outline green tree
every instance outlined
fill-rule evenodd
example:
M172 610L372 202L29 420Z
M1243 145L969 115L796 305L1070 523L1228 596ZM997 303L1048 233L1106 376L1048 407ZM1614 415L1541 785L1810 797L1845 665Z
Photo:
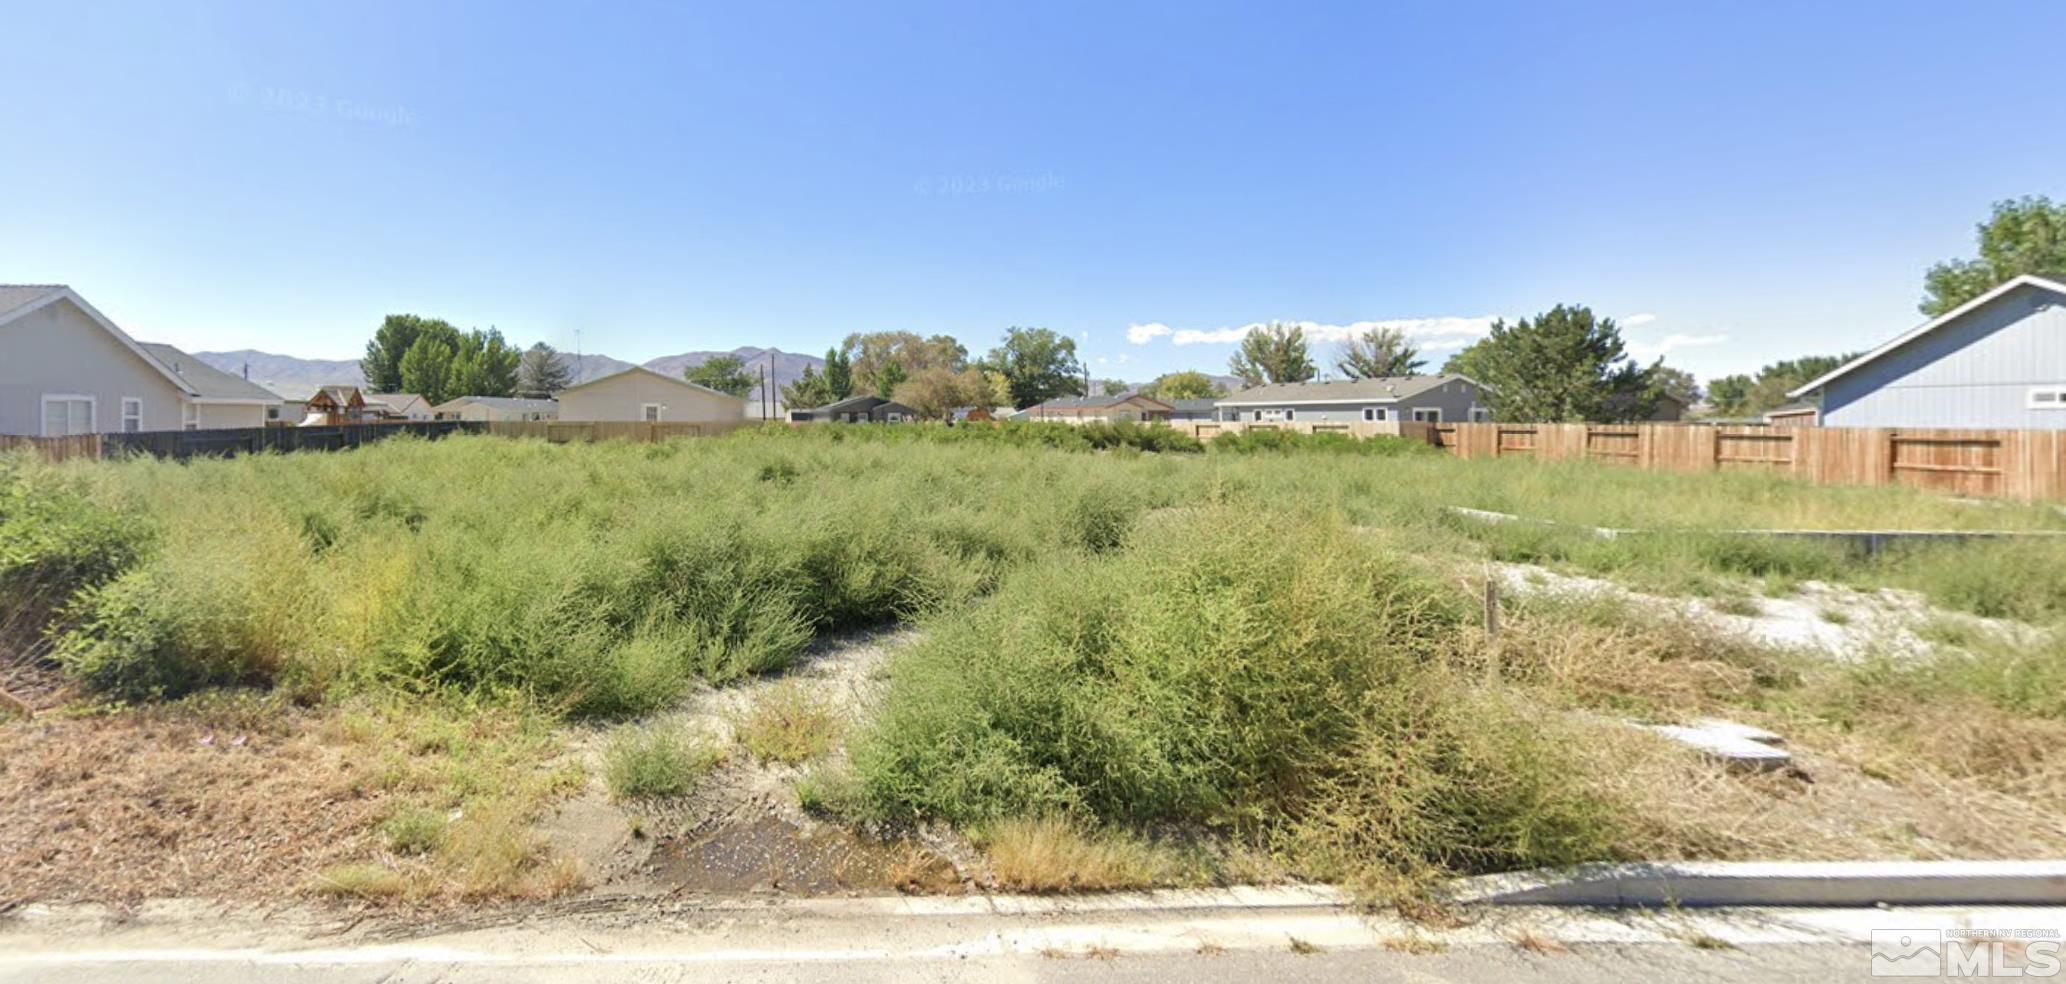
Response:
M967 351L953 336L939 335L924 338L907 330L850 334L842 343L841 352L853 386L866 386L880 395L894 390L895 385L927 368L944 368L958 372L967 366ZM902 373L886 385L882 376L890 365L897 365Z
M1077 358L1075 340L1045 328L1014 327L1010 328L1001 344L991 350L984 360L983 368L1003 375L1010 394L1010 403L1017 408L1025 408L1060 396L1084 394L1082 368Z
M523 353L518 366L517 394L525 397L544 399L572 384L572 369L564 357L551 346L539 341Z
M922 370L897 386L890 398L914 411L924 419L938 420L946 418L956 407L984 405L989 392L989 383L980 369L969 368L958 372L942 367L934 367Z
M1337 352L1336 368L1348 378L1372 378L1413 375L1426 364L1419 356L1419 350L1408 342L1403 332L1394 328L1380 326L1369 329L1344 341Z
M743 362L735 356L723 355L709 358L697 365L687 368L684 372L684 378L692 383L733 396L743 398L752 390L755 384L754 378L745 373Z
M1755 417L1790 402L1788 393L1856 358L1856 353L1834 356L1811 356L1779 361L1763 366L1753 375L1737 374L1716 378L1710 382L1708 395L1715 415L1721 417Z
M367 347L359 365L369 391L383 393L404 391L401 363L418 339L427 336L439 338L456 352L462 333L444 320L404 314L393 314L385 317Z
M1444 370L1466 375L1483 385L1494 418L1501 421L1554 422L1616 421L1647 418L1653 410L1655 389L1648 370L1629 360L1618 328L1610 318L1596 318L1588 307L1560 304L1548 312L1509 325L1502 320L1493 324L1490 334L1452 357Z
M889 399L899 386L904 384L909 374L902 364L897 362L886 362L876 369L872 375L875 395L884 399ZM921 372L930 370L922 368Z
M1972 259L1953 259L1933 265L1925 275L1925 299L1919 306L1923 313L1934 317L1948 312L1999 285L2020 275L2066 276L2066 204L2056 204L2042 195L1996 202L1989 220L1977 226L1979 257Z
M1141 388L1143 394L1162 401L1214 398L1226 395L1225 389L1204 373L1193 371L1183 371L1164 375Z
M827 351L823 376L826 392L830 398L826 402L836 402L852 395L854 386L851 361L841 349L833 348Z
M1230 360L1230 371L1251 387L1268 383L1302 382L1314 378L1317 370L1309 355L1302 327L1273 322L1252 330L1241 340L1239 349Z
M400 360L399 391L418 394L435 406L462 394L453 390L453 365L456 353L446 340L436 337L423 337L413 342Z
M521 354L504 339L498 330L490 329L486 331L475 330L461 337L460 342L455 348L447 387L452 396L479 396L506 397L516 395Z
M828 381L828 375L819 375L813 367L807 365L797 380L783 387L781 392L783 405L790 409L810 409L836 402L840 397L833 396Z
M1689 407L1699 402L1704 394L1697 380L1691 373L1681 369L1664 365L1660 362L1651 367L1649 371L1658 390Z

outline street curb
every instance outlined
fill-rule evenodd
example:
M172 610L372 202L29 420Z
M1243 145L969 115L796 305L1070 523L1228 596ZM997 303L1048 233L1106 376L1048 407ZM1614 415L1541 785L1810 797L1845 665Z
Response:
M2023 861L1847 862L1688 862L1584 865L1564 871L1539 871L1483 876L1454 882L1451 899L1465 904L1618 907L1867 907L1879 905L2066 905L2066 860Z

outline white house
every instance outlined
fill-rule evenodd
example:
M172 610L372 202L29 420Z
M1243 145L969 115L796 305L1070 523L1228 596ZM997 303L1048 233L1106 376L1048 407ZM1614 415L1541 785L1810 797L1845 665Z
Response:
M1435 423L1481 421L1489 415L1479 400L1480 385L1466 376L1443 374L1267 384L1251 387L1215 402L1222 420L1252 422L1319 422L1338 423L1408 421Z
M136 342L70 288L62 285L0 285L0 434L54 436L94 433L264 427L269 407L277 409L283 399L252 382L217 369L169 345Z
M557 393L559 420L571 422L605 421L686 422L738 422L746 419L746 400L642 367L634 367L571 387Z
M438 420L495 421L552 421L558 419L559 409L557 400L547 399L464 396L433 407L434 418Z

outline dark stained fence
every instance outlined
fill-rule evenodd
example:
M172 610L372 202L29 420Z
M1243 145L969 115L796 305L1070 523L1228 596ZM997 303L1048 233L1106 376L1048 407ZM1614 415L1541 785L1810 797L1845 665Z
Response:
M278 427L100 434L105 456L114 457L132 453L179 460L200 456L228 456L269 452L322 451L345 450L404 434L433 439L456 433L486 433L485 423L462 421L440 421L303 427Z

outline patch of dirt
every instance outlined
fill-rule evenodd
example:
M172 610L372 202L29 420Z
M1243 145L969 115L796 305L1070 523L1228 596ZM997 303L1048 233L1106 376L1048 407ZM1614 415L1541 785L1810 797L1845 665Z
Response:
M0 912L29 900L88 900L128 906L147 898L206 896L257 903L298 894L321 868L363 856L383 803L354 782L362 768L320 738L321 714L269 706L260 712L230 713L172 705L125 710L91 717L46 713L31 721L0 722Z
M909 631L864 633L820 641L788 672L696 691L679 707L644 723L684 729L726 749L724 759L689 795L668 801L619 803L612 800L600 777L610 732L598 728L575 737L571 753L585 760L591 780L581 795L561 805L540 830L556 850L578 858L589 876L592 895L751 894L859 894L906 890L953 891L961 887L960 867L944 858L962 854L949 845L880 841L805 812L794 785L812 769L838 769L845 755L843 744L821 761L802 766L760 761L735 742L735 723L771 688L799 682L846 716L848 733L864 718L882 686L888 651L915 638Z
M1856 659L1877 652L1916 657L1926 656L1938 648L1921 633L1933 623L1954 625L1981 634L2013 640L2032 640L2040 631L2030 626L1935 608L1919 593L1888 588L1866 591L1818 581L1803 581L1795 594L1783 598L1755 597L1743 603L1756 605L1756 614L1739 614L1709 600L1665 597L1635 591L1605 579L1563 574L1535 565L1495 562L1493 567L1504 588L1517 594L1562 594L1600 596L1691 615L1713 625L1769 645L1819 650L1840 659Z

